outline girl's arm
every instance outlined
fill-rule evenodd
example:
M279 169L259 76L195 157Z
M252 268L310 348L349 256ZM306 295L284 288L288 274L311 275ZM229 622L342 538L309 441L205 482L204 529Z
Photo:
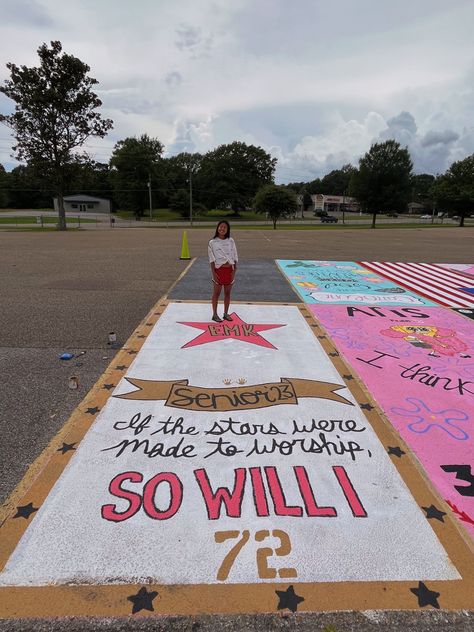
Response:
M234 269L238 268L237 267L238 259L238 255L236 246L235 242L232 237L233 256L234 262Z
M218 284L218 282L216 274L215 262L211 262L210 265L211 269L212 279L214 283Z
M215 266L215 258L213 250L211 244L211 242L209 242L208 249L208 256L210 264L212 278L214 283L217 283L216 269Z
M232 238L234 264L233 269L232 279L232 283L234 282L236 271L237 270L238 258L237 250L236 247L235 242Z

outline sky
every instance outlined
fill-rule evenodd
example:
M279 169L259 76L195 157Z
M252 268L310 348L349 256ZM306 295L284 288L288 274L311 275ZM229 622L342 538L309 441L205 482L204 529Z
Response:
M164 143L166 157L184 151L203 153L225 143L239 141L260 146L277 159L276 182L309 181L351 162L355 167L373 143L393 138L410 150L415 173L442 173L454 162L474 153L474 0L461 0L301 0L65 0L0 0L0 84L10 76L5 63L38 66L37 49L42 43L60 39L64 51L78 57L90 66L90 75L99 81L95 89L103 103L100 113L114 121L114 128L105 139L91 138L84 147L95 160L107 163L117 140L146 133ZM8 128L0 124L0 162L8 171L18 164L11 156L13 141ZM0 113L11 113L13 102L0 93Z

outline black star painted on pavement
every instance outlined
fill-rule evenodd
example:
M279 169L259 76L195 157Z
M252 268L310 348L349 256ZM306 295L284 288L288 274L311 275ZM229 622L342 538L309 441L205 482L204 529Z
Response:
M137 353L137 351L133 350L131 350L127 353L130 355L136 355Z
M388 450L388 454L396 456L400 458L403 456L401 455L407 454L399 447L390 447L389 445Z
M343 378L347 380L352 380L355 378L350 374L346 375L343 375Z
M152 322L144 324L148 327L154 326L153 325L153 323Z
M88 414L94 415L101 410L97 407L90 407L85 411L87 415Z
M104 390L111 390L116 385L112 384L104 384L103 387Z
M317 335L318 339L324 339L327 337L324 335L318 335L318 337Z
M440 607L437 599L440 595L440 593L433 591L429 590L425 584L420 581L417 588L410 588L410 591L417 596L418 600L418 606L423 607L429 605L433 606L435 608L439 609Z
M74 447L76 444L76 442L69 444L68 444L64 442L63 443L62 447L57 450L58 451L62 452L62 454L64 454L69 451L73 451L77 449Z
M143 339L147 337L144 335L137 335L138 340L139 339Z
M114 368L117 370L118 370L122 371L126 369L127 368L129 368L125 365L119 365Z
M153 612L154 610L152 603L154 599L158 596L158 592L154 591L147 592L147 588L142 587L136 595L132 595L126 598L133 603L132 614L135 614L143 609L148 610Z
M18 506L17 509L17 513L13 518L15 519L21 517L28 519L32 513L38 511L38 508L34 508L32 502L31 502L27 504L29 505L22 506Z
M360 408L364 410L370 411L374 409L374 408L371 404L367 403L363 404L361 404Z
M303 602L304 598L299 596L295 594L294 589L292 584L286 591L275 591L279 599L279 602L277 608L279 610L287 608L293 612L296 612L299 603Z
M444 522L443 515L444 517L447 513L437 509L433 504L429 507L422 507L422 508L426 513L426 518L428 519L432 519L430 518L436 519L442 522Z

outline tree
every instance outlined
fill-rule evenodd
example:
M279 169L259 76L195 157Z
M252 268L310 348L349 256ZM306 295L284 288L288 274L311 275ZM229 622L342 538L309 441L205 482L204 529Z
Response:
M104 137L113 125L112 120L103 118L95 110L103 104L91 88L99 82L88 76L89 66L74 56L62 52L61 42L52 40L50 49L45 43L37 50L40 61L40 67L18 66L12 63L6 64L12 78L6 80L0 91L15 102L15 112L10 115L0 115L0 120L12 129L17 143L14 149L14 155L20 161L25 161L50 183L58 197L59 220L59 230L66 230L66 223L63 199L64 191L82 157L74 152L90 137Z
M231 208L236 214L244 210L251 205L251 201L261 186L272 182L277 159L272 159L270 155L261 148L240 142L234 142L230 144L220 146L204 155L201 164L200 169L195 178L196 189L200 196L200 200L209 208Z
M155 196L160 196L160 192L164 187L164 170L162 156L163 146L160 141L143 134L139 138L129 137L116 143L110 160L111 172L111 177L114 189L114 198L121 209L132 211L138 220L144 215L144 209L149 208L149 198L148 181L152 190L156 189Z
M366 211L372 214L372 228L375 228L376 217L377 213L384 212L405 210L410 194L410 181L412 169L412 162L407 148L402 148L395 140L389 140L385 142L373 144L370 149L359 161L359 169L351 175L349 194L357 199Z
M271 218L273 222L273 227L275 230L278 219L296 214L297 204L296 196L293 192L282 186L272 185L267 185L259 189L255 197L254 204L255 211L260 214L265 214Z
M322 193L322 184L321 179L317 178L316 179L308 183L306 187L308 193L311 194L318 194Z
M170 196L169 207L171 210L175 210L179 212L184 218L188 217L190 212L190 195L188 191L184 188L177 191Z
M3 167L0 163L0 208L4 208L8 206L9 199L8 190L8 175Z
M428 174L417 174L412 176L410 181L411 187L411 200L429 207L432 202L432 188L435 181L435 176Z
M79 193L99 197L111 197L112 193L112 189L110 179L110 172L109 165L90 160L79 165L77 170L72 179L69 187L68 192L72 194Z
M297 194L301 193L302 189L303 191L307 185L307 183L303 182L293 182L285 185L284 186L289 189L293 191Z
M304 188L300 191L299 195L301 196L301 216L302 220L304 218L304 214L308 209L312 207L313 203L313 199L311 195L307 192L306 188Z
M320 190L316 192L326 195L337 195L342 196L347 195L351 178L356 169L350 164L346 164L340 169L331 171L331 172L322 178Z
M34 168L28 165L17 165L7 176L9 200L9 204L12 208L27 209L52 208L54 190L50 189L47 182L42 179Z
M164 167L167 186L166 191L167 202L172 209L179 210L184 217L190 214L191 198L191 190L195 188L193 180L199 171L202 158L202 154L196 153L182 152L174 156L164 159ZM193 190L192 195L193 210L197 208L201 198L199 191Z
M464 226L464 221L466 214L474 212L474 153L472 155L462 160L453 163L445 174L437 178L432 188L433 194L438 204L447 210L460 216L460 221L459 226Z

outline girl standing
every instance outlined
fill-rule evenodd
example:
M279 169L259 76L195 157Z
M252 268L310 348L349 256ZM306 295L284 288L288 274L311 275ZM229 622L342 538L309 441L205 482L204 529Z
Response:
M228 222L224 220L218 223L215 232L214 238L209 241L208 252L214 286L213 288L212 303L213 313L212 320L216 322L223 322L217 313L218 301L222 287L224 287L224 310L223 319L230 322L232 319L229 313L230 298L232 285L234 282L238 259L237 250L234 240L230 236L230 226Z

